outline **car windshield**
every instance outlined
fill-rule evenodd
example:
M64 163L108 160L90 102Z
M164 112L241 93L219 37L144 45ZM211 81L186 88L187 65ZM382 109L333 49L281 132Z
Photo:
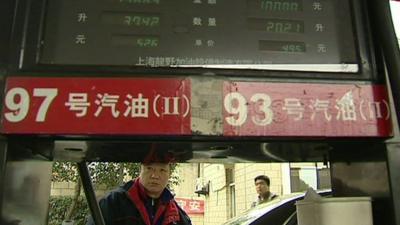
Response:
M240 215L233 218L224 223L223 225L245 225L249 224L255 220L259 217L276 208L288 202L301 198L305 194L303 193L294 193L282 196L281 196L269 202L261 204L244 212Z

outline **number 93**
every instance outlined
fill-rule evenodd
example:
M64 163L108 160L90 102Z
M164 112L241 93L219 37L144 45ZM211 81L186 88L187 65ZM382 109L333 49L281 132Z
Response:
M257 93L251 96L250 101L251 104L248 104L244 96L237 92L233 92L226 95L224 99L224 107L227 112L232 115L225 118L226 122L230 125L235 126L239 126L243 125L246 121L248 116L249 106L253 106L254 115L251 115L251 118L254 124L259 126L263 126L271 124L273 117L273 112L271 108L271 99L269 95L261 93Z

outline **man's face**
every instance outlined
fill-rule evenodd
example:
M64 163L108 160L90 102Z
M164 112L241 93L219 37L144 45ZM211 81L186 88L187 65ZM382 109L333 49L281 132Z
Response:
M168 163L152 163L148 164L143 164L141 165L141 169L140 176L139 174L141 184L143 185L148 195L153 198L158 198L161 194L165 187L167 186L171 171L170 172L170 167Z
M259 180L256 180L255 184L256 188L256 192L260 195L263 195L267 193L268 191L269 193L269 187L265 181L261 179L257 179Z

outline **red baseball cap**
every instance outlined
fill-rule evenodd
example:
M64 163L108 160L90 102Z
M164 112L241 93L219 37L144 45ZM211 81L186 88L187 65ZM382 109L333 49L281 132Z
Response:
M153 148L148 152L142 161L143 164L158 163L171 163L175 161L175 157L174 157L173 153L163 150L157 150Z

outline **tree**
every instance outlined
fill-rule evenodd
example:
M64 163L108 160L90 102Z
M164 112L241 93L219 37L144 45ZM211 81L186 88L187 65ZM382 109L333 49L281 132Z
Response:
M125 181L139 175L140 169L140 163L90 163L88 166L92 181L95 189L101 186L108 190L112 189L120 185ZM81 197L82 184L79 178L77 166L75 163L67 162L57 162L53 163L52 182L75 182L74 193L71 201L58 201L64 204L68 204L67 209L65 210L58 210L65 213L63 220L72 220L76 214L78 205L87 205L82 203L86 199ZM180 178L176 175L173 172L169 183L176 185L180 183ZM176 165L175 163L172 167L172 172L175 171ZM63 218L59 216L56 218Z

